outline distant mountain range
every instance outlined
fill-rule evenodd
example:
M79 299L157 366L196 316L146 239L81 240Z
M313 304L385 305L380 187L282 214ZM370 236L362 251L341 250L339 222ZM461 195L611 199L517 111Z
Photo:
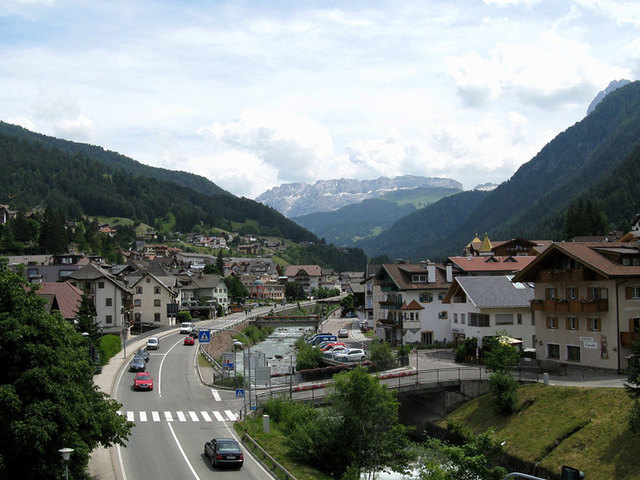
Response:
M336 210L347 205L356 204L368 199L379 198L393 192L420 188L437 187L462 190L462 184L452 179L442 178L429 178L417 176L406 175L393 178L382 177L372 180L337 179L333 180L320 180L313 184L297 183L282 184L263 193L256 200L277 210L289 218L298 217L316 212L327 212Z
M613 90L600 101L589 115L554 138L530 161L522 165L510 179L489 192L464 192L449 196L400 219L377 236L355 242L351 245L362 247L369 256L387 255L391 258L431 259L438 260L460 253L463 247L477 234L488 233L492 240L505 240L517 238L562 240L563 225L568 206L580 199L594 200L607 217L611 230L629 228L629 220L640 211L640 90L640 82L636 81Z

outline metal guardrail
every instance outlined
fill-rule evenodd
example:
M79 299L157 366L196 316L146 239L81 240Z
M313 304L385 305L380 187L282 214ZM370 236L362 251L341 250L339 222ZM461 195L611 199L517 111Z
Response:
M279 463L254 440L246 431L243 435L242 440L250 444L253 454L259 454L259 460L270 472L277 476L277 478L285 480L296 480L296 477L286 470L286 468ZM265 464L266 460L270 464Z

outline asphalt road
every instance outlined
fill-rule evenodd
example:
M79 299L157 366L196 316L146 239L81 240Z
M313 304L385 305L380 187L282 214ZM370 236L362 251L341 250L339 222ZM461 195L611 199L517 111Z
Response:
M245 450L245 462L241 470L216 469L212 468L203 452L205 442L215 437L237 437L233 425L244 403L243 398L237 398L234 391L212 389L200 381L196 364L198 346L183 346L184 336L176 332L162 337L160 349L151 353L147 369L154 379L154 391L134 391L132 386L134 373L125 368L120 371L114 392L115 398L123 405L120 413L136 423L126 448L117 448L117 468L123 480L169 479L196 480L212 477L242 480L271 478L270 474L250 455ZM226 328L238 317L230 316L220 320L199 322L197 326L201 328Z

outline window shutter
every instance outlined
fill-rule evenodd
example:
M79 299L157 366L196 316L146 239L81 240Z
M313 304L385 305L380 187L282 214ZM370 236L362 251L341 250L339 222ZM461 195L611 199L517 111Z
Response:
M551 324L550 317L546 317L546 325L547 329L550 329L551 328Z
M601 320L602 319L598 318L596 320L596 325L597 331L601 331Z
M570 317L566 317L566 329L569 330L571 329L570 321Z
M579 318L575 317L575 330L579 330Z
M628 300L632 298L632 288L630 287L625 287L625 298Z
M634 320L635 319L631 318L629 320L629 332L634 332Z

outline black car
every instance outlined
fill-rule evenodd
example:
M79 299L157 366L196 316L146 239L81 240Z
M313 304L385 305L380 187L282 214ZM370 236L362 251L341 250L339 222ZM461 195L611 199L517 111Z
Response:
M150 356L149 352L146 349L140 348L135 352L135 356L140 356L144 358L145 362L148 362L150 357Z
M210 460L212 467L218 467L226 465L241 468L243 463L243 453L239 445L236 440L228 438L215 438L205 443L204 448L204 453Z
M133 372L134 371L136 372L145 371L146 367L146 363L144 357L140 356L134 356L134 357L130 364L129 370Z

